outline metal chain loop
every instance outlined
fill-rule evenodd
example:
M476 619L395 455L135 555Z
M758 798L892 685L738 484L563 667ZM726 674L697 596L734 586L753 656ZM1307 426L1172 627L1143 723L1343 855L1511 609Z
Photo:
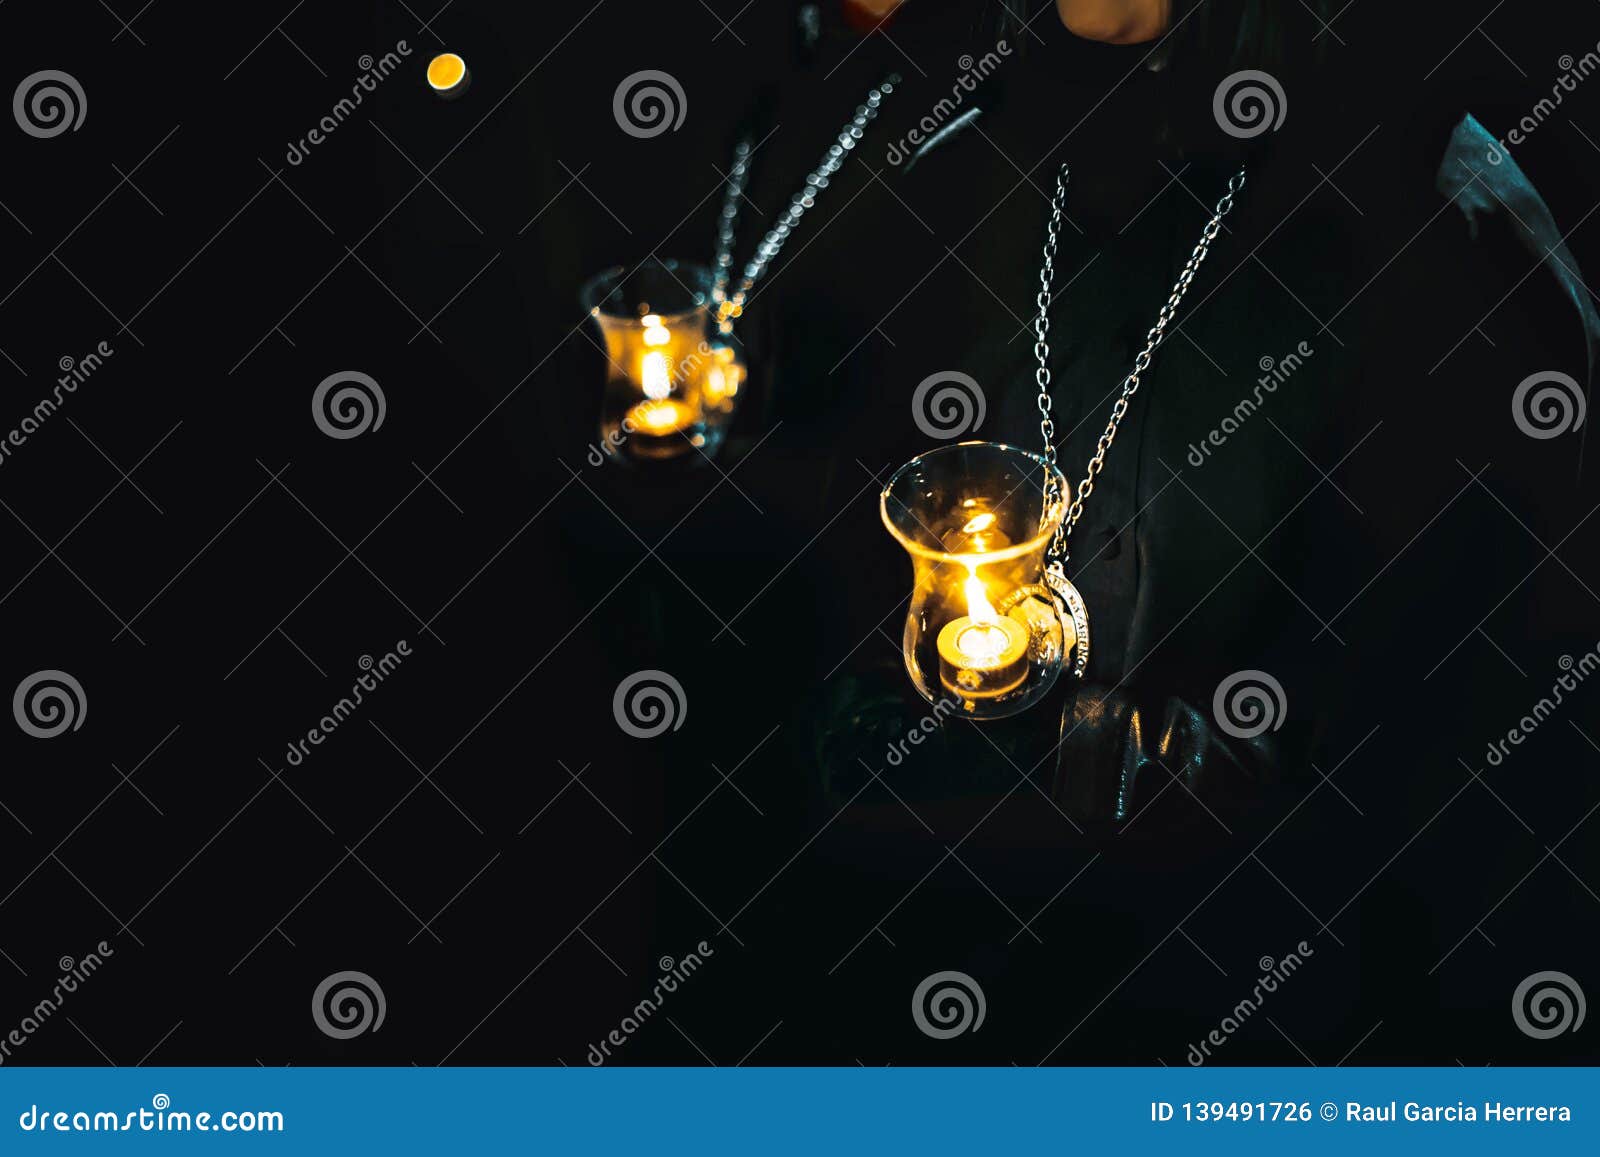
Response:
M743 138L735 145L734 162L727 179L724 201L720 212L717 245L714 261L714 278L712 290L712 303L719 307L727 298L727 288L732 268L737 221L748 178L750 157L752 146L749 138Z
M736 148L734 169L729 175L719 231L713 299L719 330L729 333L733 320L740 317L752 288L773 261L808 209L813 207L817 193L828 186L829 180L862 138L867 125L876 118L883 98L891 94L902 78L894 73L871 90L819 163L808 175L777 223L764 236L752 259L744 267L742 278L732 294L727 293L737 217L751 150L747 140Z
M1062 501L1061 484L1058 477L1052 405L1049 390L1051 378L1049 367L1048 319L1054 268L1069 172L1064 162L1058 171L1039 277L1040 287L1036 300L1037 312L1034 323L1035 341L1034 350L1037 361L1036 382L1038 387L1037 404L1041 415L1040 430L1044 445L1043 456L1047 466L1045 477L1045 511L1050 511ZM1060 556L1066 543L1059 525L1049 553L1050 559Z
M1048 565L1068 561L1068 541L1094 488L1106 456L1146 372L1198 270L1219 233L1223 219L1233 208L1234 197L1245 186L1246 174L1242 167L1230 180L1159 313L1111 409L1107 425L1097 442L1096 451L1048 550ZM1064 162L1059 172L1045 241L1035 324L1038 394L1045 460L1048 465L1045 488L1045 508L1048 512L1061 498L1054 468L1057 459L1049 393L1049 346L1047 340L1050 291L1069 170Z

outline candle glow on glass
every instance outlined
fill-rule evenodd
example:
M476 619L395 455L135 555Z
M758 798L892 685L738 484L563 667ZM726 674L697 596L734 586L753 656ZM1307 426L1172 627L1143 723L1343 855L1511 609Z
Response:
M985 582L977 573L981 554L963 559L968 573L962 588L968 613L945 624L937 638L942 684L967 699L997 697L1015 689L1027 675L1029 630L1009 616L999 614L989 600ZM969 527L988 518L992 524L992 515L978 515L968 523Z
M641 360L641 387L648 400L662 400L667 398L671 391L671 376L665 353L652 351L644 354Z
M617 266L594 278L580 294L603 338L606 371L600 421L602 444L595 448L601 455L620 461L662 460L715 454L722 431L713 427L704 389L709 368L723 365L717 347L708 340L706 299L711 281L710 270L651 259L635 267ZM730 370L737 362L731 348L725 357ZM716 411L731 413L731 403Z
M949 529L938 536L944 549L957 556L980 556L986 553L1001 550L1011 545L1011 540L1000 527L998 517L985 499L969 498L962 503L949 522Z
M721 345L713 349L711 366L707 369L701 390L704 404L721 411L731 411L745 374L744 366L737 360L736 352L731 346Z
M622 404L617 413L616 437L634 456L655 459L681 456L704 444L702 390L705 357L695 345L695 327L641 306L637 317L604 327L611 373L609 387Z
M658 349L648 349L641 357L640 375L641 387L647 398L656 401L667 398L671 392L671 371L666 351ZM667 346L671 341L671 333L658 315L650 314L640 319L644 329L641 339L646 347Z

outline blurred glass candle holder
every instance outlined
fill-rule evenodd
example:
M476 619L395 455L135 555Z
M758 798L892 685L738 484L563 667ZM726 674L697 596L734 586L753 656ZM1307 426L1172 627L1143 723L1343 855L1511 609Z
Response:
M607 455L622 461L658 461L690 457L707 461L721 445L746 377L745 363L731 335L711 335L709 305L712 273L704 267L671 260L651 260L634 267L613 267L592 278L581 290L582 301L601 332L607 363L600 418L601 445Z
M1067 481L1038 455L996 442L967 442L921 454L898 470L881 493L880 510L885 527L912 558L914 585L903 631L903 659L914 685L930 702L955 701L966 719L1000 719L1026 709L1049 692L1077 638L1071 618L1060 615L1044 578L1046 551L1067 510ZM1047 509L1043 497L1047 472L1055 472L1060 499Z

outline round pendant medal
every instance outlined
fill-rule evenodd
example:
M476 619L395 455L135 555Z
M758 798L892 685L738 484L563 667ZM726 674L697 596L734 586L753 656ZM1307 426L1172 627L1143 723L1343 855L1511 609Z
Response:
M1053 563L1046 569L1045 579L1058 605L1058 609L1063 620L1070 616L1075 631L1075 641L1073 647L1073 674L1081 681L1085 675L1089 654L1090 638L1086 606L1079 591L1066 575L1060 563Z

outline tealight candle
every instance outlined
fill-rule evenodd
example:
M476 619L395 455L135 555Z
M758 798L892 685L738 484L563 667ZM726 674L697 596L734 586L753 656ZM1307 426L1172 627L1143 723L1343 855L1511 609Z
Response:
M696 421L696 414L690 407L672 398L650 399L633 406L624 419L633 432L657 435L673 434L686 429Z
M704 444L702 415L698 409L673 397L658 399L648 399L632 406L625 412L620 433L632 454L643 459L662 459L678 457Z
M993 698L1014 690L1027 675L1030 632L1027 626L1013 617L999 615L988 602L983 581L970 572L964 587L969 614L950 620L939 632L937 642L942 686L964 699Z

